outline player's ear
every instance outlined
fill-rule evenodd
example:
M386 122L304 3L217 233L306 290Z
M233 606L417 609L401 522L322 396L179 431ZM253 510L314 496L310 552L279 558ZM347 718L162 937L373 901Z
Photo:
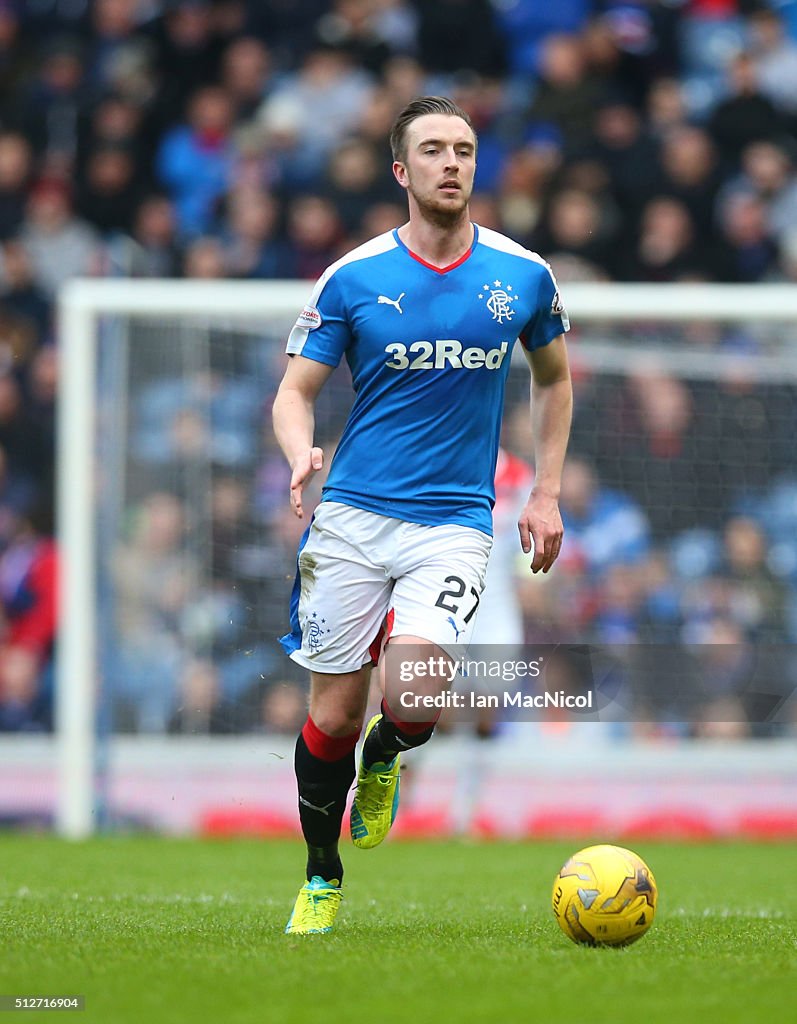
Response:
M408 188L408 176L405 164L399 161L394 161L392 167L393 173L397 181L402 188Z

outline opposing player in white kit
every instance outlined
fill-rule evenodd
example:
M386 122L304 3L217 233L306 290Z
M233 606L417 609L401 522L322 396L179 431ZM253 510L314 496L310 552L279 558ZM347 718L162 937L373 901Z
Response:
M523 460L499 447L494 481L495 499L493 510L493 543L487 567L485 587L470 640L472 656L477 660L486 656L483 647L491 648L491 657L498 648L502 657L508 660L518 657L523 640L523 619L518 593L516 520L518 511L532 487L535 474ZM490 760L487 740L497 735L498 715L494 709L487 707L479 710L475 721L468 724L466 755L457 776L452 802L451 815L454 831L461 835L468 834L472 828L480 797L489 773ZM477 689L483 688L478 680L468 680ZM488 681L482 681L487 692L493 692Z
M513 346L519 337L532 370L532 406L536 479L518 523L523 551L534 549L532 571L548 571L558 555L563 533L557 500L571 417L572 393L563 334L569 327L549 266L539 257L496 232L472 225L467 212L476 160L476 139L467 114L445 97L423 97L406 106L391 131L394 175L408 194L409 222L353 250L323 273L291 333L286 349L292 356L273 406L275 433L292 469L291 504L302 517L302 488L323 464L323 451L314 445L314 401L344 354L351 370L355 399L316 512L300 546L289 633L281 642L294 660L311 670L310 713L295 746L300 818L308 852L306 878L285 931L292 933L328 932L339 909L343 871L337 844L348 792L355 773L354 749L363 725L371 663L378 654L377 635L385 622L391 645L411 644L435 654L461 649L473 629L491 543L493 488L505 383ZM399 752L427 742L437 720L405 721L401 709L384 704L367 729L350 821L354 845L369 849L383 840L395 817L399 785Z

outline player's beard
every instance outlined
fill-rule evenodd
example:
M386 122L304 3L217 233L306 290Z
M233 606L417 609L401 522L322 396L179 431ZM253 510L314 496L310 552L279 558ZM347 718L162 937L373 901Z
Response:
M410 176L408 183L408 190L412 196L420 214L425 220L439 227L451 228L467 217L468 204L472 190L472 186L467 188L463 185L455 201L438 194L436 186L430 193L423 193L417 190Z

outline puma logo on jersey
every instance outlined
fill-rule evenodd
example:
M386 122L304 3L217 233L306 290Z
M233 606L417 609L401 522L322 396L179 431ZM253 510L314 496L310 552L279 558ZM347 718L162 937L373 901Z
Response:
M378 304L387 304L392 306L397 309L400 314L404 313L401 308L400 303L406 293L403 291L395 301L386 296L381 294L379 295L377 300Z
M475 346L463 349L462 343L455 339L444 339L433 342L423 340L417 341L407 346L399 342L388 344L384 349L391 357L385 364L388 368L399 370L420 370L441 369L447 366L454 368L496 370L500 368L509 348L508 342L503 342L500 347L488 350Z

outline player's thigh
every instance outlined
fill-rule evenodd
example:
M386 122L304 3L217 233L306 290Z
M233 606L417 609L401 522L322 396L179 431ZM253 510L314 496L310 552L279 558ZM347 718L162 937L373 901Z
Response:
M366 553L358 539L357 510L339 506L327 508L322 504L317 512L306 542L298 557L299 597L294 630L299 647L290 657L313 672L337 675L357 672L370 661L369 647L378 633L387 611L392 585L384 566L373 561L373 552Z
M418 530L413 538L413 556L406 570L395 582L391 602L393 612L391 636L407 635L421 638L458 657L470 641L482 592L484 588L487 563L491 546L491 538L477 530L459 526L442 526Z

